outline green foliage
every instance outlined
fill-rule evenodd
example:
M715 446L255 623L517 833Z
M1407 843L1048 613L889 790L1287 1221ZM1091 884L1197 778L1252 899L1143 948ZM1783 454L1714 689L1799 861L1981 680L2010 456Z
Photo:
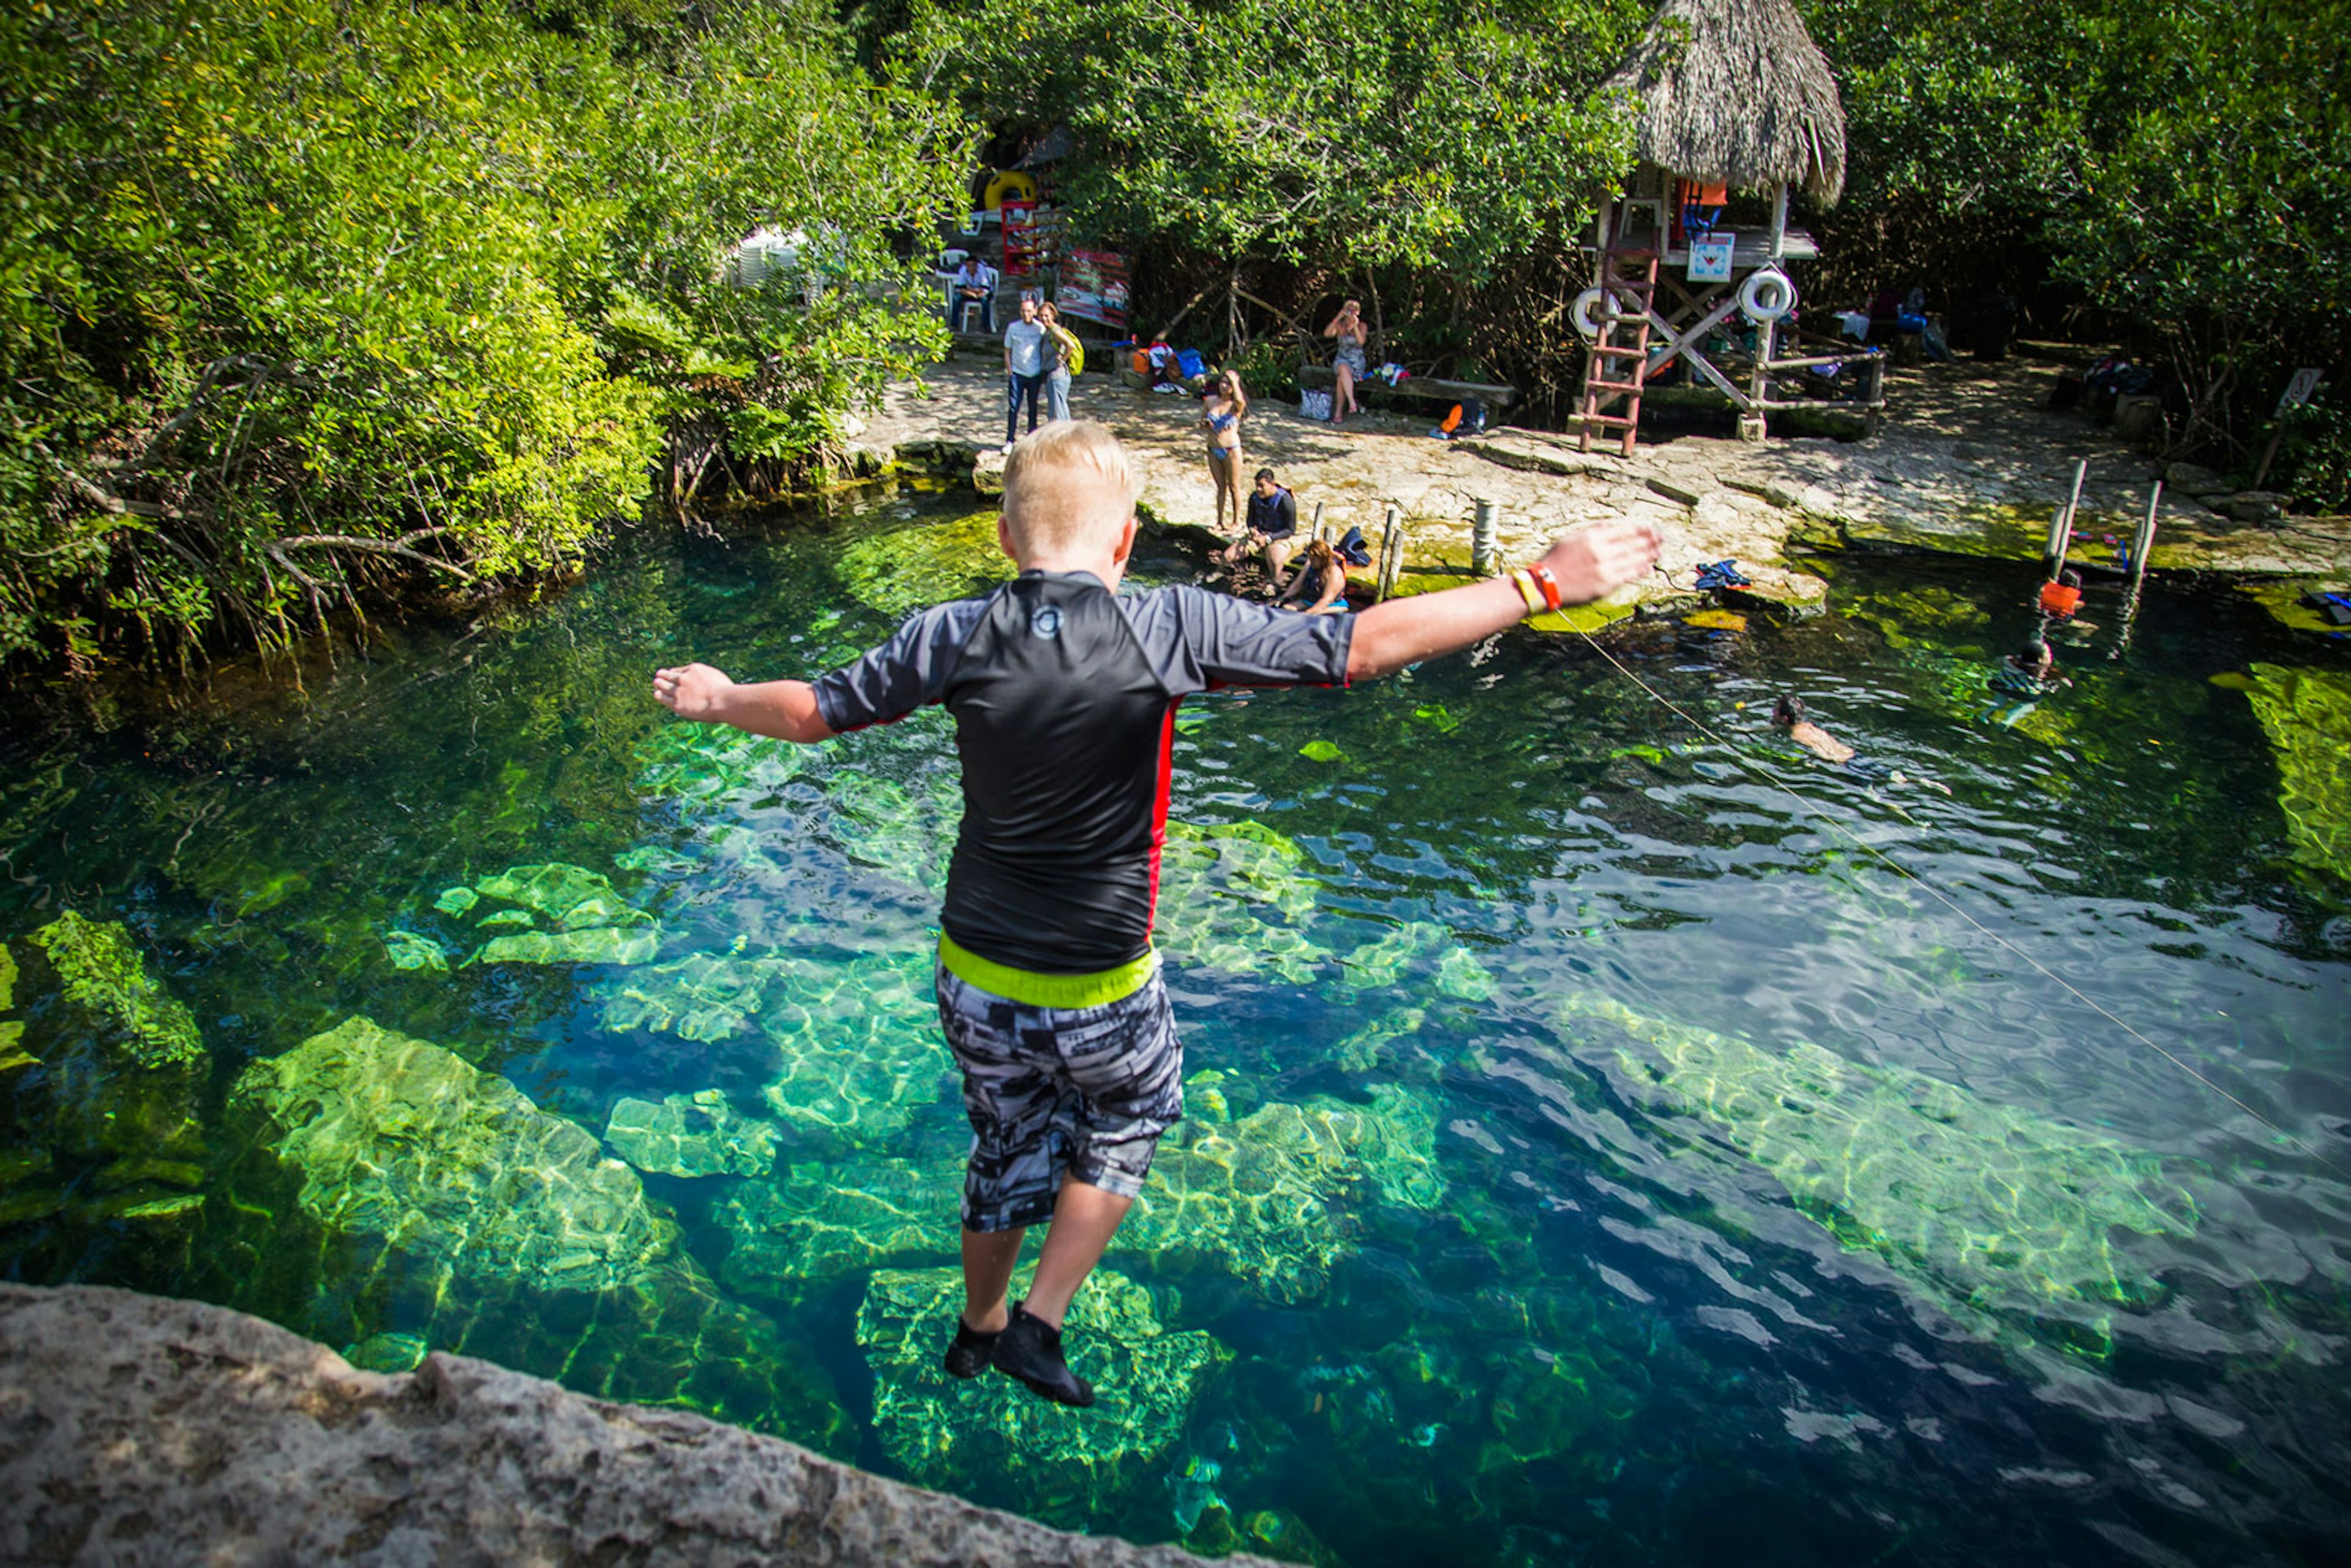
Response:
M811 453L829 435L828 413L905 371L935 333L922 298L904 308L886 236L939 206L953 117L909 96L871 87L845 64L845 40L814 0L571 6L402 5L391 0L89 0L10 10L0 21L0 193L11 211L0 254L0 662L185 659L208 636L269 639L395 572L448 588L513 579L577 564L600 526L639 498L665 421L739 429L760 455ZM819 288L732 287L721 264L729 246L761 225L823 235Z
M2202 1L2153 7L2116 0L1997 0L1983 5L1887 7L1849 0L1813 0L1803 8L1816 38L1841 71L1853 162L1839 232L1872 233L1880 263L1932 276L1963 268L1987 250L2040 248L2090 300L2121 315L2178 372L2190 405L2180 444L2241 453L2290 365L2336 361L2351 342L2343 324L2351 298L2335 258L2340 214L2351 208L2351 107L2319 85L2344 75L2351 5Z
M1439 267L1476 278L1524 250L1559 242L1627 162L1629 124L1593 91L1646 11L1604 0L1379 0L1368 8L1331 0L1217 0L1179 7L1136 0L1045 9L1004 0L955 7L924 1L893 57L899 78L947 85L977 119L1070 125L1079 148L1056 172L1078 233L1144 246L1171 242L1206 254L1346 265Z
M2331 383L2310 402L2287 410L2280 419L2277 463L2268 481L2273 487L2290 494L2298 503L2332 515L2351 511L2351 402Z

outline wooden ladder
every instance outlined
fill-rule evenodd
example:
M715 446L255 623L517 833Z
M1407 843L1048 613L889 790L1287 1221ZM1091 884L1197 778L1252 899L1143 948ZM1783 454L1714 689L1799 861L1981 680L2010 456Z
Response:
M1635 448L1649 345L1650 316L1657 278L1658 255L1654 249L1611 248L1600 253L1598 332L1589 351L1582 407L1581 451L1591 452L1596 429L1621 433L1621 455L1630 457ZM1603 413L1604 407L1620 398L1625 400L1622 413Z

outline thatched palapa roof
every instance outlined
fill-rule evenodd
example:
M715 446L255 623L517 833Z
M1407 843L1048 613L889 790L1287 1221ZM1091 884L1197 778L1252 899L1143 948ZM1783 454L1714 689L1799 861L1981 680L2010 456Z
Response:
M1632 93L1640 102L1636 139L1638 157L1678 175L1750 190L1794 183L1824 205L1840 196L1844 177L1845 120L1830 64L1810 37L1790 0L1664 0L1640 41L1605 85Z

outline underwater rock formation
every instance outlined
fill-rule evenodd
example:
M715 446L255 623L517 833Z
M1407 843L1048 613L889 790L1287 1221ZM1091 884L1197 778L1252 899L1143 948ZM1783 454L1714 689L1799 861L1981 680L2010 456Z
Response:
M938 603L974 595L1017 575L1016 566L1003 551L998 538L998 511L990 508L946 522L923 524L866 536L849 545L832 562L832 570L852 597L893 620Z
M776 1129L770 1124L736 1113L719 1090L710 1089L689 1094L670 1094L658 1103L624 1097L615 1104L609 1119L604 1140L638 1171L687 1177L720 1175L763 1176L773 1168L777 1151Z
M860 1147L884 1143L904 1130L917 1113L940 1098L955 1076L951 1059L937 1031L935 1005L929 995L931 964L927 955L902 953L863 956L841 965L780 959L779 980L769 992L758 1018L758 1030L778 1054L764 1096L770 1113L790 1127Z
M1384 1201L1424 1210L1438 1205L1446 1188L1434 1159L1437 1102L1426 1092L1382 1084L1373 1087L1368 1107L1317 1095L1301 1104L1270 1102L1233 1123L1214 1119L1204 1096L1193 1095L1192 1114L1164 1139L1146 1186L1113 1242L1113 1249L1150 1255L1156 1268L1203 1268L1239 1278L1270 1300L1295 1303L1321 1297L1334 1262L1352 1249L1354 1220L1331 1208L1368 1182Z
M1070 1363L1098 1392L1094 1406L1077 1411L1035 1397L998 1374L962 1382L939 1365L939 1352L964 1301L959 1269L876 1272L858 1314L857 1337L875 1376L874 1425L889 1457L918 1479L938 1483L1000 1482L1046 1517L1098 1518L1134 1488L1160 1486L1160 1458L1181 1436L1189 1410L1212 1371L1230 1354L1206 1333L1169 1331L1160 1324L1148 1291L1113 1270L1097 1269L1073 1303L1068 1322Z
M956 1244L964 1162L948 1156L927 1164L895 1158L861 1160L850 1172L825 1163L788 1172L772 1182L743 1182L720 1207L715 1218L735 1239L719 1274L727 1288L752 1294L778 1294L780 1281L825 1279L884 1265L935 1261L953 1253Z
M435 1354L411 1375L357 1371L323 1346L226 1308L82 1286L53 1291L0 1282L0 1386L12 1391L0 1422L0 1562L65 1560L144 1568L192 1563L637 1563L684 1568L1178 1568L1199 1561L1177 1550L1071 1534L878 1477L694 1413L603 1403L479 1360Z
M2287 668L2257 663L2251 668L2255 683L2247 693L2274 753L2283 786L2280 799L2299 862L2351 881L2351 678L2335 671Z
M1252 821L1203 828L1171 819L1165 825L1155 940L1171 957L1233 974L1275 976L1290 984L1307 983L1335 960L1336 954L1306 936L1302 927L1315 909L1322 885L1306 872L1306 853L1290 840Z
M228 1102L231 1120L249 1124L301 1178L297 1198L304 1212L346 1242L374 1239L384 1255L352 1260L360 1274L396 1267L435 1299L456 1279L517 1282L532 1288L602 1291L633 1278L676 1246L676 1228L649 1206L638 1177L577 1124L545 1113L504 1078L482 1072L442 1047L387 1031L365 1018L354 1018L278 1057L256 1061L242 1073Z
M392 1329L525 1370L558 1373L571 1385L612 1397L682 1404L824 1447L844 1442L846 1418L811 1354L784 1338L770 1321L726 1299L680 1249L677 1224L648 1200L638 1176L577 1124L543 1112L505 1079L478 1071L450 1051L355 1018L242 1073L230 1097L227 1117L246 1153L231 1176L238 1221L208 1248L225 1293L278 1301L310 1297L304 1325L339 1344Z
M193 1019L183 1005L169 995L149 974L128 929L118 924L96 924L68 910L29 939L46 955L55 973L65 1003L112 1034L116 1051L131 1067L154 1069L193 1064L204 1059L204 1048Z
M135 1232L133 1275L168 1275L193 1236L204 1205L205 1129L199 1116L208 1054L192 1014L149 973L131 932L119 924L92 922L68 910L17 945L0 943L0 1225L55 1217Z
M488 938L461 963L589 964L627 966L649 963L658 955L662 936L653 916L626 904L603 874L561 862L517 865L473 883L444 889L430 907L454 930ZM403 928L384 934L389 961L402 969L444 970L455 947L419 932Z
M1619 1061L1633 1082L1675 1111L1698 1115L1783 1186L1800 1208L1847 1247L1879 1253L1900 1272L1978 1306L2032 1311L2041 1303L2083 1300L2140 1308L2161 1299L2160 1282L2131 1270L2111 1243L2114 1227L2150 1236L2193 1236L2199 1210L2190 1192L2166 1176L2160 1157L2084 1129L1979 1099L1938 1080L1893 1066L1863 1066L1806 1043L1776 1056L1737 1038L1637 1014L1605 996L1580 993L1561 1003L1565 1024L1600 1023L1648 1048L1646 1053L1619 1049Z

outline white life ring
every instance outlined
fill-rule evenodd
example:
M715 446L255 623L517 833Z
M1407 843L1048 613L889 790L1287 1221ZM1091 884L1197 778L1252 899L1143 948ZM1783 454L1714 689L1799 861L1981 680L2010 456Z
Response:
M1748 319L1758 324L1778 321L1790 314L1797 303L1797 292L1792 280L1776 267L1766 267L1750 274L1740 287L1740 309Z
M1602 290L1594 286L1585 289L1576 297L1572 308L1572 319L1576 329L1586 341L1596 340L1600 328L1599 313L1602 302Z

